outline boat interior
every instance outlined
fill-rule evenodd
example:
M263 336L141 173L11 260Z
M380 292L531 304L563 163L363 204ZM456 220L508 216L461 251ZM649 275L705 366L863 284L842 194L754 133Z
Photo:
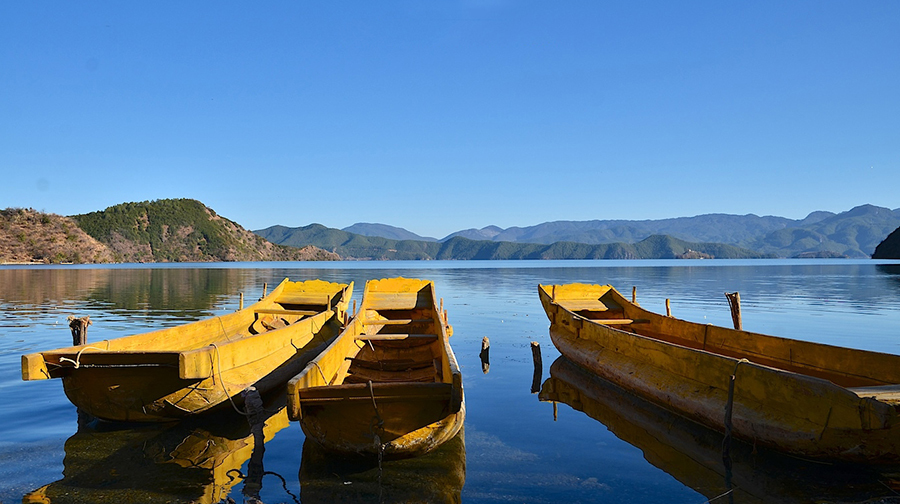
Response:
M430 286L426 285L417 292L405 293L385 293L369 292L353 336L356 350L345 358L346 371L337 376L333 384L417 382L432 383L444 381L444 362L448 359L442 350L441 331L441 315L435 311Z

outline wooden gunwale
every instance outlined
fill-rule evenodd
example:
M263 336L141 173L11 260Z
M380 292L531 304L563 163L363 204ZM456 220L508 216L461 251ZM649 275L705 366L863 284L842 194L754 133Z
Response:
M571 284L567 286L539 286L540 299L551 322L551 338L563 356L625 388L713 428L723 428L730 376L736 375L733 409L734 435L803 456L861 461L900 461L900 422L894 404L877 400L878 392L854 387L885 385L895 378L900 382L897 369L873 377L894 363L900 369L900 357L774 337L688 322L648 312L628 301L612 287ZM594 312L587 317L565 309L572 297L579 304L578 296L591 297L605 305L622 309L621 318L645 319L649 322L640 326L610 326L597 323ZM830 361L841 355L852 362L840 361L830 368L818 363L824 358L810 353L814 350L822 351ZM896 388L890 385L883 394L896 394ZM764 354L770 348L775 357Z

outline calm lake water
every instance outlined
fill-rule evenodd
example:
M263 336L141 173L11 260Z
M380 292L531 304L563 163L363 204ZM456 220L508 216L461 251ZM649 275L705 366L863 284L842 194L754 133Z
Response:
M809 462L739 445L734 450L734 469L727 474L721 462L721 434L695 425L595 379L557 357L536 292L537 283L611 283L627 296L635 285L641 306L662 313L669 297L674 317L730 327L731 319L724 292L741 292L744 329L794 338L900 354L900 262L802 260L714 261L577 261L318 263L259 263L89 268L0 267L0 502L218 502L227 496L238 502L257 494L264 503L295 502L655 502L700 504L706 502L851 502L898 498L900 469L843 467ZM284 278L356 282L354 298L360 299L366 279L394 276L433 279L455 329L451 342L463 372L468 415L463 435L426 457L385 463L382 468L330 458L305 442L299 424L288 422L277 396L270 401L264 451L254 444L246 419L230 411L175 425L128 427L91 424L78 428L76 409L65 399L60 380L21 382L20 355L72 344L65 317L90 315L89 342L119 337L235 311L241 291L249 301L261 296L264 281L273 286ZM539 380L545 392L533 393L532 340L540 343L543 363ZM478 355L484 336L490 337L490 369L484 374ZM549 391L564 392L572 404L547 402Z

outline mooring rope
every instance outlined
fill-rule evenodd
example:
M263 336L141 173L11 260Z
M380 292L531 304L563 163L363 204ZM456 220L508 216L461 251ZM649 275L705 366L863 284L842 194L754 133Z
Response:
M92 346L88 346L83 348L77 352L75 360L70 359L65 357L60 357L60 362L70 362L74 364L74 368L77 369L80 367L80 359L82 352L88 349L93 349L102 352L105 350Z

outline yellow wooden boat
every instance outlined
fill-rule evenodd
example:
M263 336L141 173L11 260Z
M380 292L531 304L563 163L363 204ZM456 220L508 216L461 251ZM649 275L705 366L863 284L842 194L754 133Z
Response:
M448 340L452 333L446 314L436 301L433 282L426 280L392 278L367 282L360 309L339 337L305 367L288 385L288 408L291 419L299 421L307 437L336 452L367 454L398 458L424 454L456 435L463 423L465 414L461 374Z
M559 351L570 360L626 389L712 428L724 429L730 416L733 436L805 457L875 463L900 463L900 356L794 340L684 321L646 311L608 285L570 284L538 287L539 297L551 323L550 336Z
M233 313L162 330L22 356L22 376L24 380L61 378L67 397L81 410L101 419L113 421L169 421L203 412L230 401L240 404L240 392L253 384L261 393L283 384L303 368L316 348L321 349L339 333L353 286L315 280L293 283L285 279L270 294L251 306Z
M877 498L896 494L890 489L896 486L896 475L879 473L874 466L824 463L817 461L807 461L759 446L736 441L731 452L732 467L728 469L722 459L722 434L640 397L570 362L561 355L549 368L550 377L543 384L539 397L540 401L553 402L555 415L560 402L600 422L617 437L639 449L647 461L714 502L730 502L768 504L827 502L877 502ZM560 407L558 413L561 424L570 415ZM584 453L593 462L597 462L592 453Z

